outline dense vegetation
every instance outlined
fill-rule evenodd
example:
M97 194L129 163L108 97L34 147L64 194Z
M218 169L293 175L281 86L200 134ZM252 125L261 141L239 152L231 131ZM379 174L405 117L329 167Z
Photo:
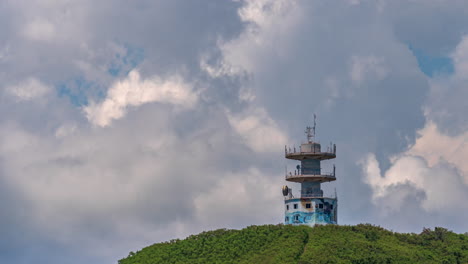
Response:
M444 263L464 264L468 263L468 235L454 233L439 227L432 230L425 228L421 234L405 234L395 233L376 226L362 224L355 226L340 226L336 225L318 226L313 228L306 226L275 225L253 226L240 230L228 230L222 229L191 236L183 240L174 240L149 246L136 253L131 252L127 258L120 260L118 264L195 263L253 263L257 264L280 263L314 264L323 263L351 263L368 264L410 263L439 264Z

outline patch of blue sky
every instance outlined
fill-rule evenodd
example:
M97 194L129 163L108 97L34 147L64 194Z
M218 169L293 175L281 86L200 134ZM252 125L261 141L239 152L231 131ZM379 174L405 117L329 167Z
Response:
M128 44L123 44L126 51L125 54L118 54L120 53L115 54L115 59L108 69L108 73L112 75L112 76L116 76L127 75L129 72L143 61L145 56L144 49Z
M413 54L416 58L418 62L419 67L423 73L432 78L435 74L450 74L454 72L454 67L452 59L450 57L440 56L431 56L423 52L422 50L409 46L409 47Z
M67 80L57 85L57 92L59 97L67 97L74 106L84 106L88 105L90 99L97 101L105 97L105 89L99 86L95 83L87 80L83 77L78 77L74 79ZM130 71L136 67L143 61L145 56L144 49L128 44L122 44L126 52L115 54L113 61L108 69L108 73L114 77L122 76L126 76Z
M99 89L96 84L87 80L83 77L77 77L77 78L70 80L64 82L57 85L57 92L59 97L64 97L68 98L73 105L78 106L86 106L89 102L89 98L92 98L97 101L105 97L104 89Z

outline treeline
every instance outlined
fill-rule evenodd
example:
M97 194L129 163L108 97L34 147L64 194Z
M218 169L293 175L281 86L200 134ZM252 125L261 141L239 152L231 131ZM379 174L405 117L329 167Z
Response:
M135 253L131 252L127 258L120 260L118 264L195 263L248 263L263 264L272 263L327 264L331 263L370 264L408 263L441 264L451 263L458 264L468 264L468 235L454 233L444 228L425 229L419 234L404 234L391 232L380 227L364 224L354 226L340 226L336 225L318 226L313 228L306 226L276 225L251 226L241 230L230 230L222 229L191 236L183 240L177 239L147 247Z

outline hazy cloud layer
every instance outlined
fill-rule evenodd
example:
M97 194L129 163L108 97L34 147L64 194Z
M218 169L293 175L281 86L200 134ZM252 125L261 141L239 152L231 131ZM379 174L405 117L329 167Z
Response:
M399 231L419 232L424 227L443 226L461 233L468 230L465 201L468 197L468 122L467 118L468 28L466 1L454 1L449 4L438 1L301 1L281 0L205 1L201 4L194 1L75 1L7 1L0 4L0 170L0 262L24 263L116 263L118 258L149 244L216 228L238 228L253 224L279 223L284 219L280 188L284 183L284 167L297 164L283 159L284 144L297 145L304 139L303 128L312 122L314 112L318 115L317 135L324 148L333 140L338 146L338 159L322 164L325 172L336 162L338 182L324 186L326 192L339 192L339 224L373 223ZM413 50L422 50L430 56L445 57L453 62L453 73L437 72L431 77L425 75ZM299 185L288 184L297 192Z
M13 96L18 100L24 100L26 101L35 99L42 96L51 91L51 88L34 78L29 78L22 82L15 85L5 87L6 92Z

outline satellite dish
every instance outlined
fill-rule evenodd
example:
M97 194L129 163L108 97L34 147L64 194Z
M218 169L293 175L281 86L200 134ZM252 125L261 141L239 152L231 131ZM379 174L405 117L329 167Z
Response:
M282 187L282 190L283 196L287 196L289 194L289 190L288 185L287 187L286 185Z
M300 170L300 165L297 165L296 168L298 170Z

